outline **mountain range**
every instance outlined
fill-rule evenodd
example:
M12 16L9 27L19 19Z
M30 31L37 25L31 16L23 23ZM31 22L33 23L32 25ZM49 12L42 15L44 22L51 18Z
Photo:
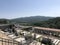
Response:
M51 17L41 16L31 16L29 17L23 17L19 18L11 19L11 21L19 23L25 22L28 23L32 23L36 22L45 21L53 18L55 17Z

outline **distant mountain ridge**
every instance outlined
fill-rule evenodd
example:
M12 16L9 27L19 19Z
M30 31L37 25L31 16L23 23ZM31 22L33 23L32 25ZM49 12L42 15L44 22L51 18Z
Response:
M39 16L31 16L29 17L24 17L13 19L11 21L20 23L21 22L33 23L36 22L45 21L53 18L55 17L51 17Z

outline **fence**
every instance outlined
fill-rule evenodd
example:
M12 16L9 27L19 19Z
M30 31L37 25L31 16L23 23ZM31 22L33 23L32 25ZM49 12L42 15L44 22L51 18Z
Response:
M7 39L1 38L0 39L0 45L18 45L20 44L16 41Z

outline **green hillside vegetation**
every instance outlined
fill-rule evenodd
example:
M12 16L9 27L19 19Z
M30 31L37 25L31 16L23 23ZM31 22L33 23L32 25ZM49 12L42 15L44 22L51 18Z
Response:
M28 17L23 17L14 19L10 20L18 23L31 23L43 21L50 19L54 18L53 17L49 17L41 16L32 16Z
M10 23L10 20L6 19L0 19L0 24L6 24Z
M31 16L29 17L24 17L12 19L0 19L0 24L4 24L11 23L18 23L24 25L31 25L31 23L37 23L35 22L45 21L49 19L52 19L54 17L50 17L40 16Z
M33 17L27 17L15 19L10 19L12 20L6 19L0 19L0 24L7 24L14 23L18 23L23 25L27 25L38 26L42 27L55 28L60 29L60 17L55 17L57 18L51 17L47 17L39 16L35 16Z
M37 26L44 27L55 28L60 29L60 17L55 18L51 19L50 19L46 21L36 22L38 23L31 23L35 26Z

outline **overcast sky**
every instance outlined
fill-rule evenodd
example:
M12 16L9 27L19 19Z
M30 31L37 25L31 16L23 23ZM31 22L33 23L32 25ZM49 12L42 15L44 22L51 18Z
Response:
M25 17L28 16L26 17L31 16L40 16L38 15L43 16L47 16L58 17L56 16L60 17L60 0L0 0L0 18L8 18L8 19L21 17Z

